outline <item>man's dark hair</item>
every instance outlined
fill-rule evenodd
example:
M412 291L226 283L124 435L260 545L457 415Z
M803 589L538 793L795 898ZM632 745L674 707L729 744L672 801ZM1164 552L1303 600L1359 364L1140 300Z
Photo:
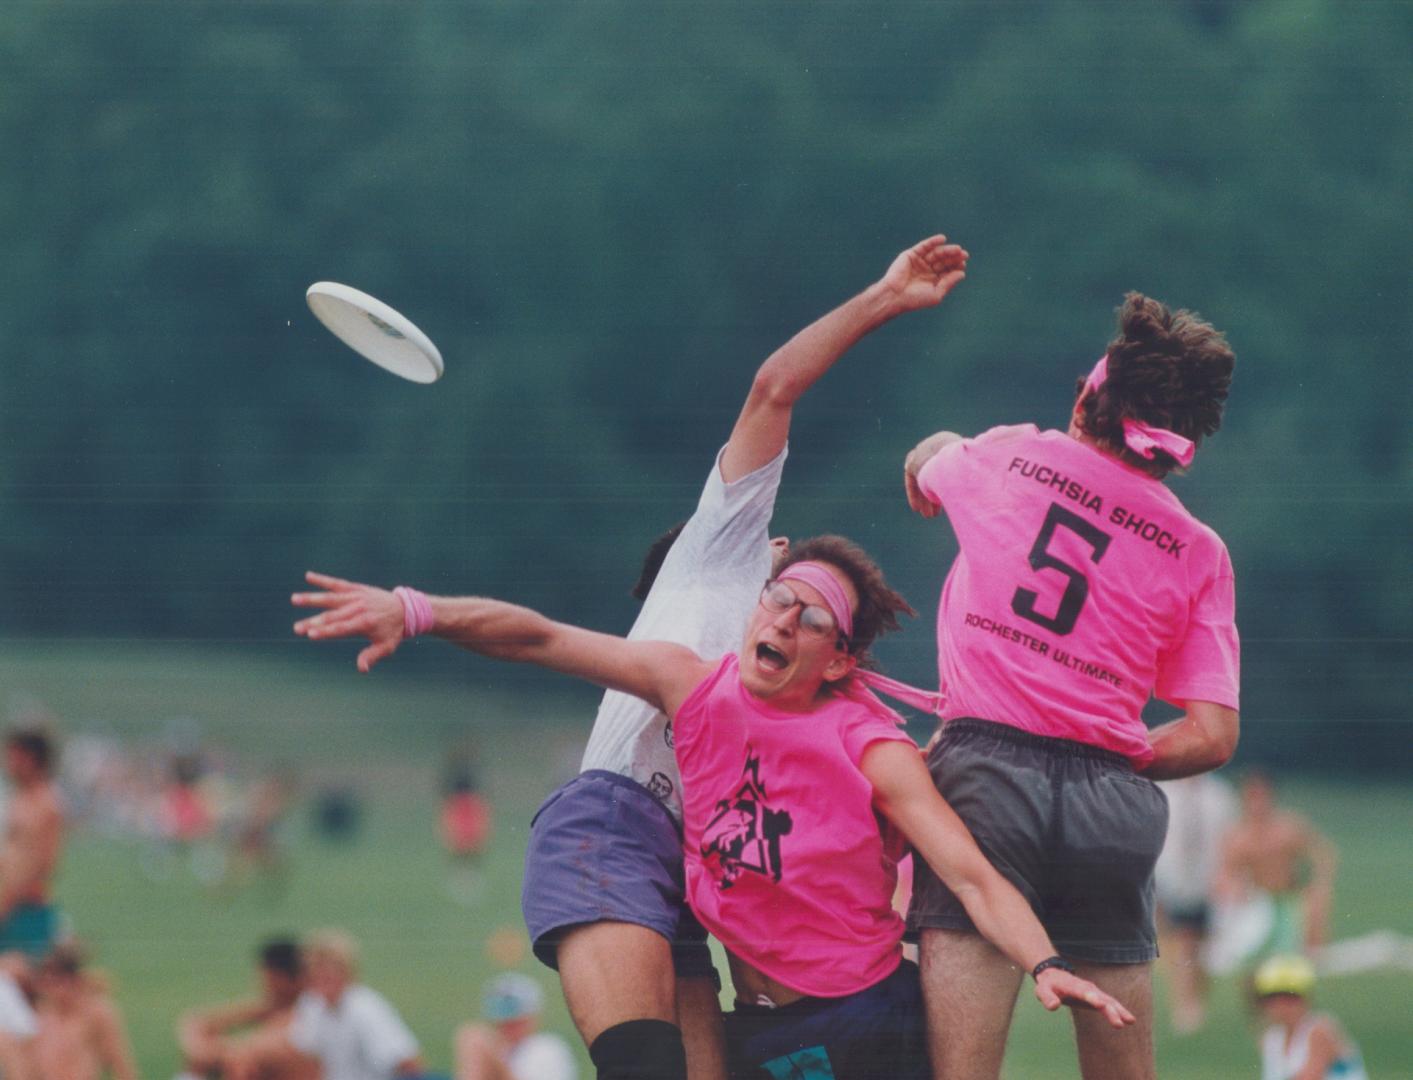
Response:
M1186 310L1170 311L1165 305L1136 292L1129 292L1118 312L1119 335L1108 345L1107 380L1082 403L1082 430L1129 464L1160 477L1179 465L1166 451L1156 450L1154 459L1148 460L1128 448L1124 441L1123 420L1134 419L1175 432L1197 443L1219 429L1236 359L1223 334L1195 313ZM1085 378L1080 378L1078 393L1083 393Z
M848 643L848 651L858 659L860 666L872 666L867 650L879 636L900 629L899 615L915 615L914 611L904 598L887 584L880 568L862 548L842 536L822 535L792 545L789 554L776 573L783 572L788 566L805 561L823 562L839 568L851 581L859 598L853 617L853 633Z
M54 746L52 738L45 732L37 728L14 728L9 731L6 740L6 745L24 752L32 758L41 771L48 775L52 770L54 759Z
M644 558L639 579L630 591L630 595L641 602L645 601L655 581L668 552L687 523L685 519L674 525L655 540L649 548Z
M86 963L87 958L84 949L76 942L67 942L54 945L39 965L41 970L52 975L75 977L81 973Z
M261 968L293 978L299 978L303 972L303 960L300 946L295 940L286 938L274 938L265 942L259 949L259 960Z

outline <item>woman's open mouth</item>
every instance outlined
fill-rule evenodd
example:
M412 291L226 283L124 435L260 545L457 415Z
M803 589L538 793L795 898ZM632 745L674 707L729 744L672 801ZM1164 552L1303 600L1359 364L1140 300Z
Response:
M788 666L789 660L781 650L765 642L759 642L756 649L756 658L759 665L768 671L776 672L784 670Z

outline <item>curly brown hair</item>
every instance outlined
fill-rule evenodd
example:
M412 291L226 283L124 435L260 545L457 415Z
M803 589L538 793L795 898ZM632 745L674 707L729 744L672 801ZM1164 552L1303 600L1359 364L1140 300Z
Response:
M1223 334L1195 313L1187 310L1170 311L1165 305L1138 292L1129 292L1118 312L1118 335L1108 346L1108 377L1099 390L1081 401L1081 429L1126 462L1161 477L1179 465L1176 459L1159 449L1151 461L1130 450L1124 442L1123 422L1126 417L1171 430L1199 445L1203 437L1215 433L1220 428L1223 406L1229 393L1235 357ZM1084 394L1085 377L1080 377L1077 393Z
M880 568L862 548L846 538L836 535L821 535L793 544L788 555L776 572L783 572L789 565L809 561L823 562L842 570L852 583L859 598L853 617L853 632L848 642L848 652L857 658L860 667L869 667L873 663L866 650L878 637L901 628L899 616L916 614L906 600L888 585Z

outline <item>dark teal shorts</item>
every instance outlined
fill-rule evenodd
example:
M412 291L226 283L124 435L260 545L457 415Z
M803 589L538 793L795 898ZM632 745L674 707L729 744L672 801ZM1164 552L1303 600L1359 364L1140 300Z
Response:
M964 822L990 863L1024 895L1061 954L1071 959L1109 964L1143 963L1157 957L1153 871L1167 832L1167 798L1155 784L1138 774L1123 755L1083 743L1037 735L1008 725L973 719L949 720L928 756L928 766L938 790ZM907 924L910 938L925 929L975 930L960 902L919 859Z
M922 999L917 966L904 960L892 974L874 986L840 998L805 998L777 1008L739 1003L724 1019L731 1080L930 1080L932 1074L928 1062Z
M59 921L57 909L52 905L22 904L15 906L7 918L0 922L0 952L21 951L32 959L40 959L48 953L57 936Z

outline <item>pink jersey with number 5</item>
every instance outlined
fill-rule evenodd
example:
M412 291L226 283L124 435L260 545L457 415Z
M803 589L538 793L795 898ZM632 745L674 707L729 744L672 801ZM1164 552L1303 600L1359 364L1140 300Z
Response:
M1000 427L948 446L929 461L917 476L921 491L945 509L961 548L942 589L938 621L940 680L948 696L944 717L975 717L1118 751L1140 766L1153 757L1140 713L1151 694L1176 704L1199 699L1237 709L1239 652L1235 623L1233 574L1226 548L1216 533L1192 516L1161 482L1058 431L1021 426Z

